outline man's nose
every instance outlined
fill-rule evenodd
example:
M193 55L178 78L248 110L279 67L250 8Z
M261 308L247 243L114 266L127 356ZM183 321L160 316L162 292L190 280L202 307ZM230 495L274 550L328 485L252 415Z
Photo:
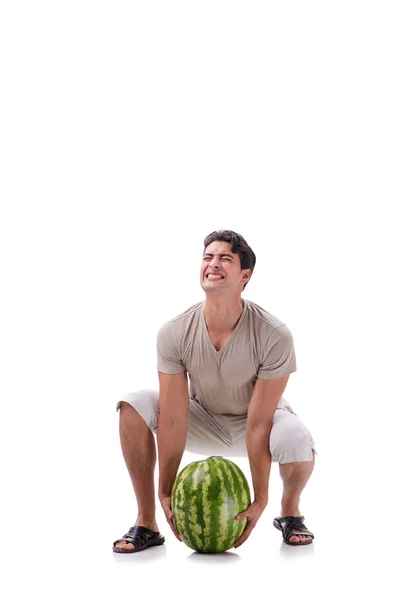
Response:
M220 264L220 260L216 257L215 257L211 260L211 264L210 262L212 268L219 268Z

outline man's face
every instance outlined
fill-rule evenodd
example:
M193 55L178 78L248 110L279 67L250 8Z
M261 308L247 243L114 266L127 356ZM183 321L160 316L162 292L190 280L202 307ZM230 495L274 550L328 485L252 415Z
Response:
M201 286L205 292L220 293L232 292L239 289L241 293L244 284L250 279L251 269L242 270L240 264L240 259L239 255L232 252L230 243L222 241L214 241L205 248L201 268Z

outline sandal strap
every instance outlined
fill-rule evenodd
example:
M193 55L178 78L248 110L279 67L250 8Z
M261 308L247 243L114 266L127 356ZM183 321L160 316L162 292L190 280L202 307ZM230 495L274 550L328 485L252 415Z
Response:
M154 539L158 537L159 532L155 532L147 528L140 526L134 526L129 529L128 533L124 535L121 539L115 541L114 545L121 541L125 541L131 543L135 545L135 547L147 543L150 539Z
M142 526L134 526L129 529L129 535L143 534L152 536L157 535L159 535L159 532L155 532L152 530Z
M298 517L289 516L278 519L282 527L282 531L284 537L288 542L291 536L296 535L310 536L314 539L314 535L309 531L307 529L303 522L305 517Z

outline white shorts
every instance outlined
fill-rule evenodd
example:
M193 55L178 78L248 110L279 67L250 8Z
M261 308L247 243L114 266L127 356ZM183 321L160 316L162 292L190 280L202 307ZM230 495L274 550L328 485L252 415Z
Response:
M229 457L247 457L246 438L246 431L247 415L215 415L203 408L197 401L189 399L188 426L186 448L188 452L207 456L214 455ZM270 435L270 449L272 460L281 464L304 461L312 461L315 450L315 443L309 431L301 421L294 413L284 409L277 409L274 414L273 423ZM159 396L158 391L145 389L125 395L117 404L117 412L123 401L131 405L140 415L155 434L157 430L159 410Z

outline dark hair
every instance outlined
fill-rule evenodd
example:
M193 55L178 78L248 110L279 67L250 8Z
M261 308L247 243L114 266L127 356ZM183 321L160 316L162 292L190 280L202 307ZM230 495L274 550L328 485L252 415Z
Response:
M214 241L224 241L230 243L233 254L239 254L241 269L251 269L251 273L252 275L256 262L256 258L255 254L244 238L239 234L230 230L221 230L210 233L204 240L204 249ZM245 288L248 282L243 285L243 289Z

